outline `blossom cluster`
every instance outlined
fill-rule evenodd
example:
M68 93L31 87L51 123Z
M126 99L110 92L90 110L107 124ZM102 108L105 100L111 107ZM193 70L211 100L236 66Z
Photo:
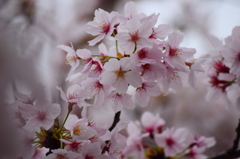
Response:
M187 129L183 128L166 128L164 131L163 129L165 125L165 121L158 116L160 115L154 115L149 112L144 112L141 119L141 122L138 121L129 123L127 130L128 133L127 146L122 152L122 158L126 159L131 158L162 158L173 158L200 159L204 159L208 157L202 154L206 149L215 145L215 141L213 137L208 138L203 136L193 136Z
M60 124L58 117L61 111L59 104L51 104L50 102L36 98L36 93L34 92L29 96L16 91L17 100L11 105L14 111L13 115L16 125L19 127L21 147L20 154L17 158L32 159L46 158L47 159L63 158L74 159L86 159L90 158L103 159L114 159L118 157L126 144L126 137L119 133L119 131L127 127L127 123L123 122L119 122L113 129L108 130L108 128L100 127L95 124L94 121L86 117L86 108L82 112L82 117L80 120L75 114L70 114L71 109L65 119L64 123ZM68 107L74 106L72 105Z
M145 112L142 116L141 121L127 123L120 121L112 128L97 126L92 119L87 117L87 107L84 107L80 119L74 114L70 114L73 104L69 104L69 110L64 122L60 124L58 116L61 110L59 104L51 104L46 101L38 100L35 95L35 92L30 96L16 92L17 100L11 105L14 109L15 121L21 133L20 137L21 145L21 151L18 157L26 159L39 159L43 158L50 159L66 158L71 159L122 159L135 158L139 159L150 158L162 158L171 157L176 158L203 159L207 158L203 153L206 149L212 147L215 143L214 138L207 138L203 136L192 136L188 130L183 128L166 128L164 131L165 121L157 115L154 115L149 112ZM120 131L127 128L128 137L124 136Z
M207 61L208 67L206 73L208 77L209 86L207 96L206 96L208 100L215 100L219 98L223 99L224 104L226 107L234 105L239 109L240 103L240 26L233 28L232 33L229 37L225 38L225 45L217 38L213 36L210 37L211 42L215 48L208 53L210 57Z
M66 58L68 63L71 67L67 79L72 84L65 92L61 87L57 87L61 97L68 105L68 112L63 121L60 122L61 109L60 105L37 97L36 90L30 96L18 92L14 93L17 99L12 105L14 112L14 118L20 130L22 144L20 158L29 159L45 158L50 159L64 158L73 159L127 159L131 158L140 159L161 158L184 159L203 159L208 158L202 153L208 148L212 147L215 143L215 139L202 136L194 136L186 128L165 128L165 121L157 115L145 112L140 121L127 123L118 121L122 108L135 109L134 101L143 108L147 106L151 96L158 96L162 90L166 96L170 91L175 92L179 90L184 86L190 86L195 88L195 82L198 72L205 72L201 65L206 61L210 64L207 72L211 86L207 96L210 100L222 94L227 100L227 92L235 88L239 91L240 77L239 65L240 59L240 27L234 28L231 36L226 39L224 46L216 37L211 38L215 48L210 54L194 60L195 49L182 47L180 45L184 37L183 33L172 30L171 26L166 24L156 25L159 14L146 15L138 12L133 2L128 2L125 6L124 15L114 12L109 13L101 9L96 10L94 20L86 24L86 32L96 37L88 43L92 46L98 44L98 51L94 52L87 49L74 49L73 46L60 45L57 47L67 52ZM87 117L87 111L88 107L97 108L109 105L116 114L113 124L110 128L97 126L92 119ZM81 118L71 113L75 104L82 109ZM105 40L111 45L109 49L100 41ZM128 137L124 136L121 131L127 129ZM239 93L235 101L240 102ZM134 94L130 94L130 89L134 90ZM92 103L86 101L92 99Z
M92 52L87 49L79 49L75 51L72 47L61 45L57 47L67 52L66 58L71 68L67 80L74 84L68 88L66 94L59 86L63 99L69 103L77 103L79 107L90 106L85 100L94 98L94 107L100 107L107 104L110 105L115 112L121 111L123 107L130 109L135 108L134 100L142 107L147 106L151 96L159 96L161 88L166 96L169 91L178 91L184 86L190 86L195 87L196 72L203 72L201 60L194 59L195 49L191 48L179 47L185 36L179 30L173 31L170 25L162 24L155 27L159 14L152 14L148 16L142 13L138 13L134 2L128 2L125 6L125 11L124 15L114 12L109 13L101 9L96 10L94 20L86 24L86 32L97 37L89 42L90 46L95 45L103 39L114 45L108 49L106 45L102 43L98 46L99 52ZM134 95L130 95L128 92L129 89L134 89Z

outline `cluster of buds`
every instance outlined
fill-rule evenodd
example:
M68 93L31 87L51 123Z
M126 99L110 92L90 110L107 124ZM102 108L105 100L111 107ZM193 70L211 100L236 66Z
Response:
M210 37L210 39L214 47L214 49L208 54L212 57L208 59L208 64L209 66L207 72L206 72L209 78L208 82L210 83L210 86L208 90L207 99L210 100L215 100L219 98L222 98L225 105L227 106L236 105L239 110L240 100L240 27L238 26L233 29L232 33L233 34L225 39L225 44L223 44L220 40L215 37ZM233 92L235 93L230 93Z

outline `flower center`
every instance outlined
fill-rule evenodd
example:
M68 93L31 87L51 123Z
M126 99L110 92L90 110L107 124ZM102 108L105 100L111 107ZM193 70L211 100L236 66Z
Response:
M37 118L42 121L46 118L46 113L44 112L38 111Z
M78 125L74 127L73 130L73 134L76 135L80 135L85 132L84 131L84 130L80 128L80 125Z
M132 34L130 32L129 35L131 36L131 40L135 42L139 39L138 32L137 30L136 32Z
M57 159L69 159L64 156L64 155L58 154L56 158Z
M107 35L108 31L109 33L110 27L106 22L101 22L100 28L102 29L102 33L106 33Z
M71 94L69 94L68 100L72 99L76 99L77 97L75 93Z
M172 138L167 138L166 141L167 145L170 147L175 143Z
M173 48L169 47L169 56L175 56L181 55L183 54L179 53L179 49L175 48Z
M229 70L231 70L220 61L216 61L213 65L213 66L219 74L220 72L224 73L229 73Z
M117 80L120 79L120 80L124 80L125 76L125 73L128 71L124 71L120 68L119 70L115 70L114 72L117 76Z
M139 59L143 59L147 57L147 55L148 51L145 49L140 49L142 50L138 51L138 55Z

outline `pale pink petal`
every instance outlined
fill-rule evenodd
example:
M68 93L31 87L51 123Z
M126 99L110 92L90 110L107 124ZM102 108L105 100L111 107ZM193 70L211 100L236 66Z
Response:
M59 104L55 103L53 104L51 104L48 108L46 112L49 114L47 114L50 118L54 119L60 114L61 110L61 108Z
M59 48L63 50L68 53L74 54L76 52L73 50L74 49L70 47L65 45L58 45L57 48Z
M182 32L178 31L175 31L168 36L169 46L170 44L171 48L175 48L179 47L180 43L183 41L184 35Z
M222 95L221 89L215 88L208 88L207 95L206 96L206 100L209 101L213 101L221 97Z
M106 34L101 33L103 34L101 34L94 39L90 41L88 41L88 42L90 46L94 46L95 44L99 42L103 39L104 39L105 35Z
M127 72L125 75L125 78L128 83L135 87L141 87L142 81L141 77L138 72L133 71L129 71L131 72Z
M90 50L86 49L78 49L76 52L77 55L81 58L85 59L90 58L92 54Z
M111 59L104 65L104 69L107 71L110 71L119 70L120 66L120 62L116 59Z
M223 46L222 42L216 37L212 35L208 35L209 40L214 48L215 48Z
M138 16L134 16L134 17L126 22L126 24L129 29L130 33L134 33L138 30L141 25L140 20Z
M117 92L120 93L126 93L128 88L128 84L126 80L118 79L118 81L117 79L113 85L116 89Z
M127 71L131 69L132 69L132 68L134 65L135 64L133 60L127 57L123 58L121 58L120 61L119 60L122 70Z
M131 18L136 15L138 15L138 14L135 3L134 3L131 1L126 3L124 8L125 14L126 17L130 19Z
M154 86L149 86L149 83L147 83L146 88L147 93L151 96L156 96L160 95L160 89L158 85L154 82Z
M240 60L235 60L233 64L232 65L231 70L230 68L230 73L237 75L240 75Z
M131 98L131 95L127 94L124 94L124 96L121 100L122 105L126 108L130 109L134 109L135 108L135 104L133 102Z
M17 99L25 103L28 103L29 101L29 96L28 96L17 91L15 91L14 95L15 95ZM29 102L29 104L30 104L30 103Z
M145 47L151 48L153 44L151 42L148 38L142 37L137 41L137 48L140 49L144 48Z
M157 38L162 39L166 38L166 36L172 32L172 29L170 25L166 24L162 24L158 26L156 30L157 34Z
M116 79L116 74L114 72L106 71L104 72L103 72L101 76L103 78L100 79L100 83L104 84L105 85L110 85L114 83Z
M140 106L145 107L148 105L150 98L150 96L143 90L139 91L136 91L136 92L135 96L136 100Z

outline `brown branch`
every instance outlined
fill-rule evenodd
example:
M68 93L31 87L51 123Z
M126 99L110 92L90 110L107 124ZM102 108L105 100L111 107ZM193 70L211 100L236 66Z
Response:
M111 127L110 126L109 131L112 131L120 120L120 117L121 111L120 111L116 113L114 117L114 120Z
M238 125L236 129L235 128L236 133L236 137L233 142L233 146L228 150L220 154L210 158L208 159L233 159L237 157L240 157L240 149L238 150L237 151L238 147L238 146L240 138L240 118L238 124Z

